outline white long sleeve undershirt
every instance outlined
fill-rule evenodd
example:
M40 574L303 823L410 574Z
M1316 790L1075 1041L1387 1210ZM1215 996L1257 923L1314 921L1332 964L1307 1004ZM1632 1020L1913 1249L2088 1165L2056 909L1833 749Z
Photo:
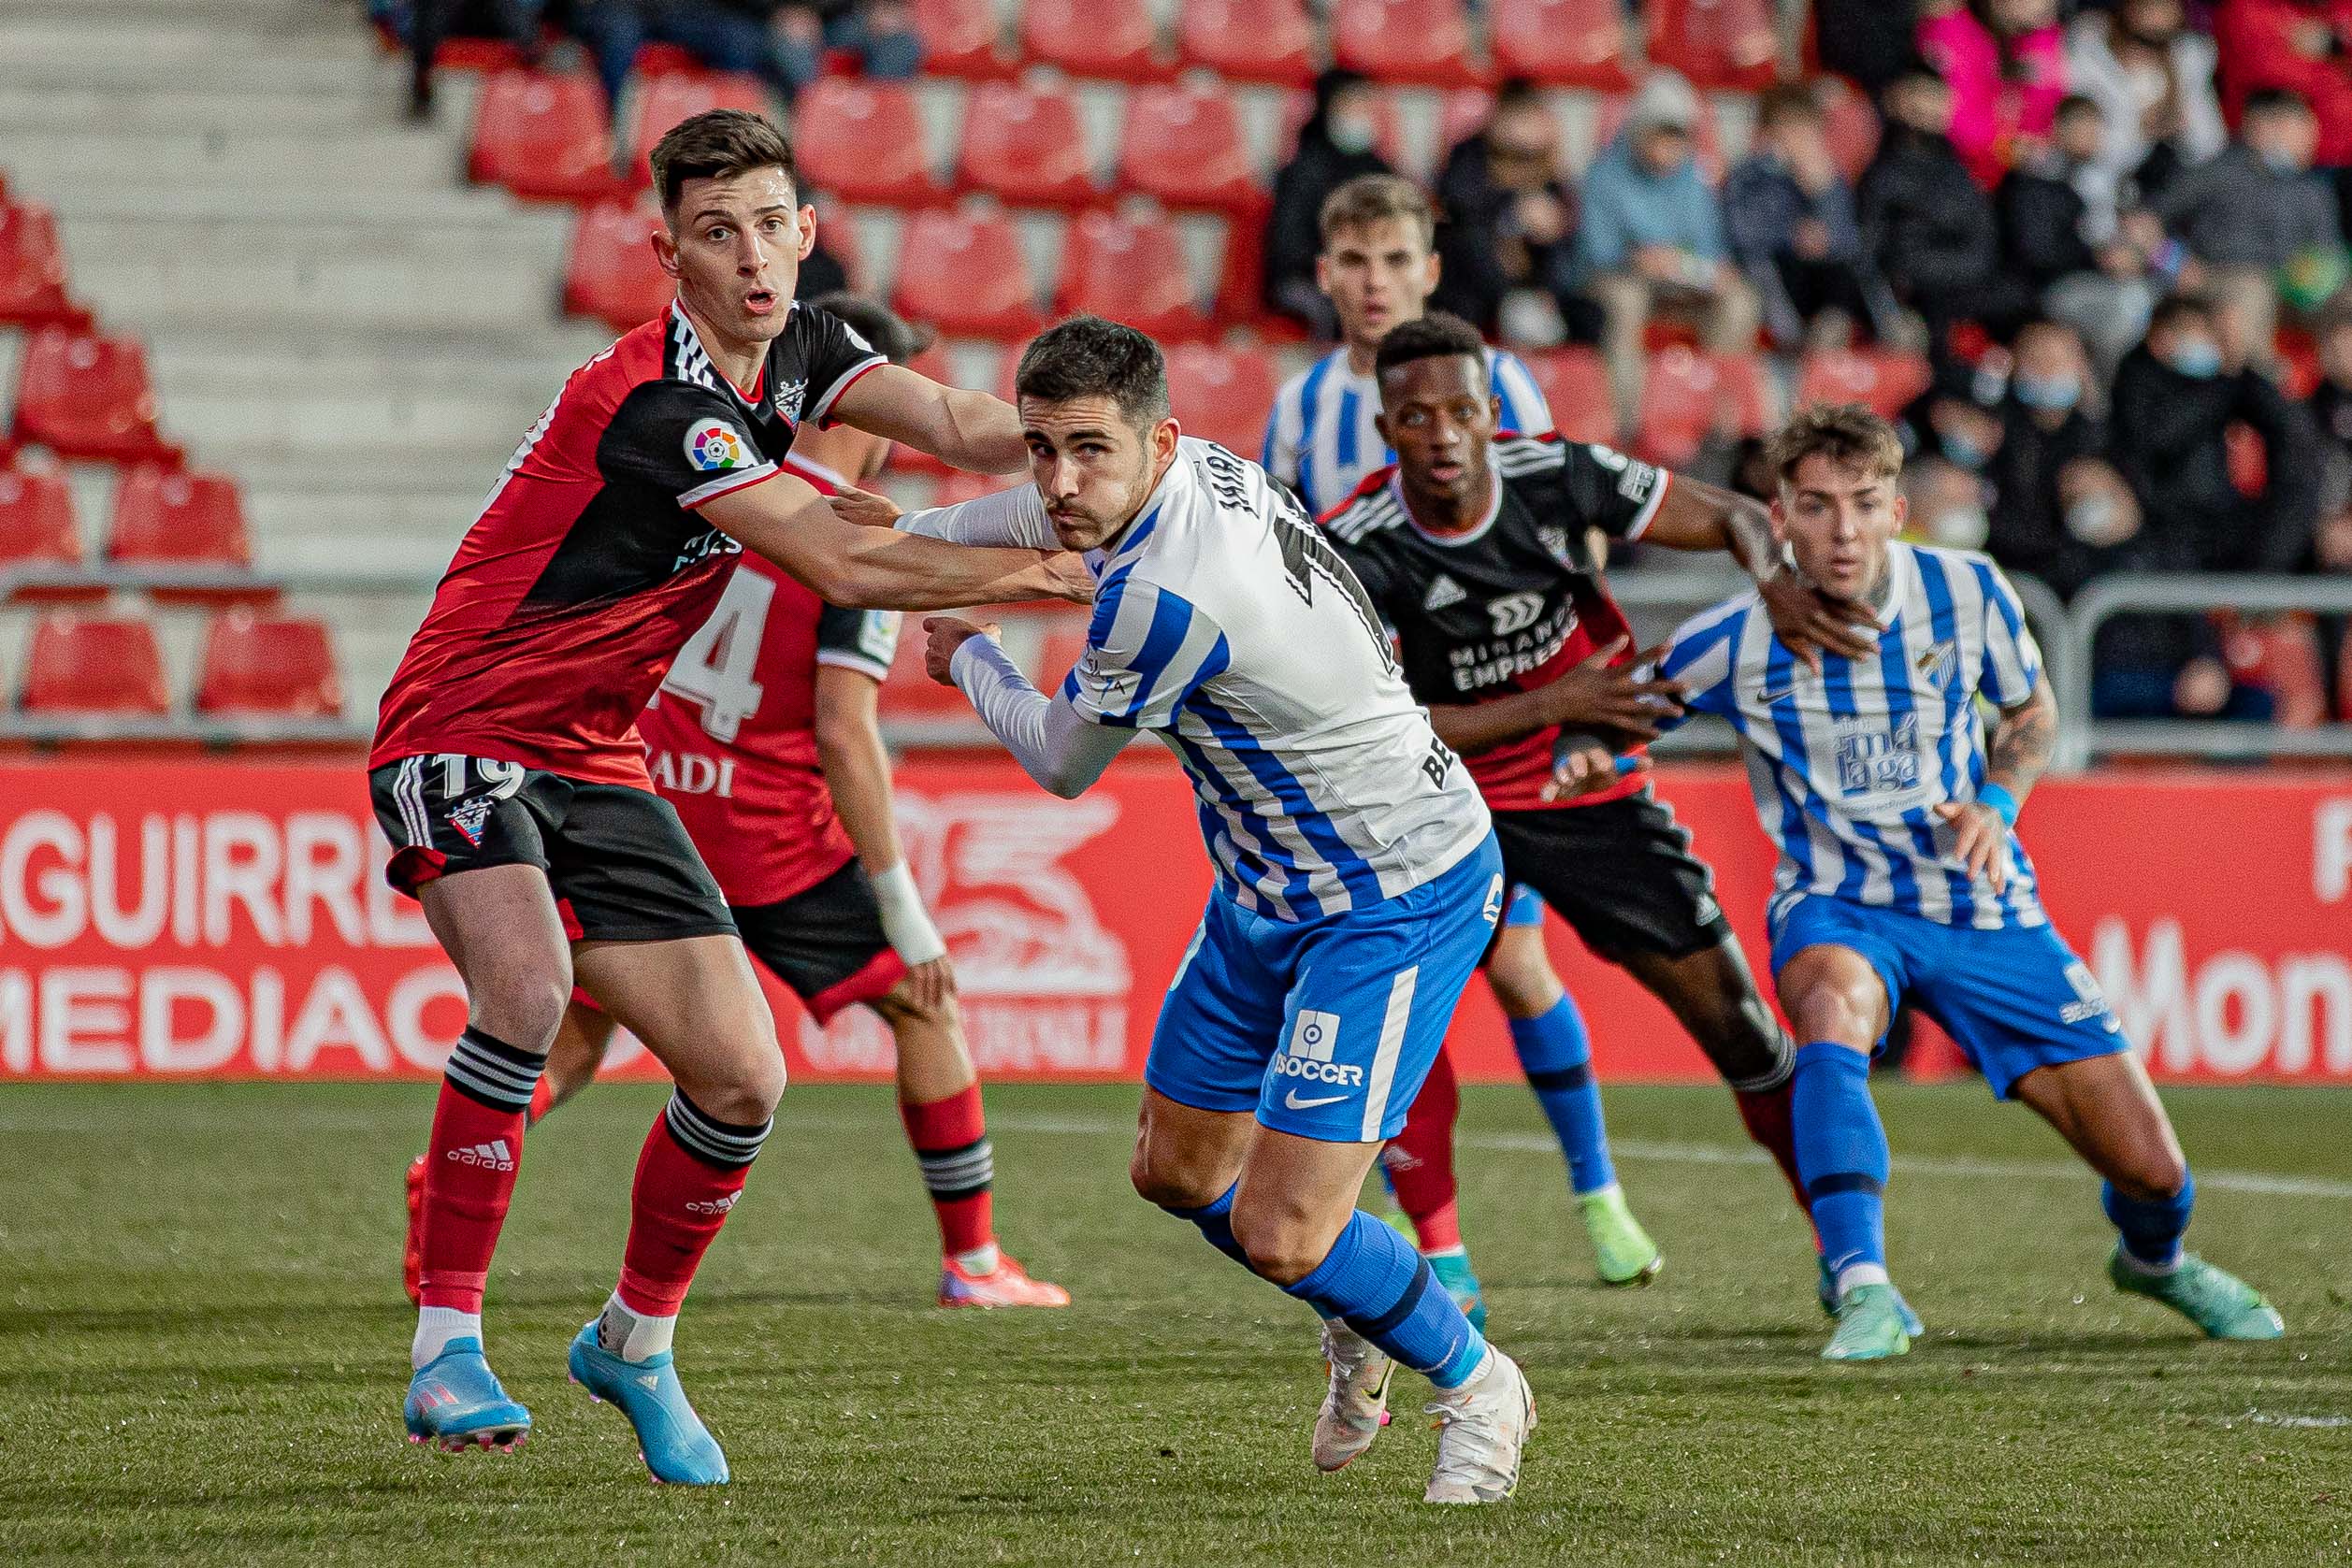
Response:
M962 544L1056 550L1061 548L1044 509L1041 496L1034 484L1025 484L946 507L929 509L902 516L896 525L898 530Z
M967 638L951 659L950 673L981 719L1035 782L1058 798L1074 798L1092 784L1135 732L1131 729L1096 724L1082 716L1065 696L1048 698L1035 689L993 640L984 635Z

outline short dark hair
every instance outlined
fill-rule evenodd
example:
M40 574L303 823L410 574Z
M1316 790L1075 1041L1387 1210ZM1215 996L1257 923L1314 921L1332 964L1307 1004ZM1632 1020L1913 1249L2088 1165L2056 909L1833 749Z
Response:
M1460 316L1436 310L1420 318L1400 324L1384 336L1375 354L1375 381L1383 379L1392 368L1428 357L1466 356L1484 364L1485 345L1477 329Z
M848 291L836 291L813 299L810 304L841 319L891 363L903 365L929 347L935 338L931 331L908 324L882 304Z
M665 212L675 211L685 182L697 179L730 179L754 169L779 166L798 189L797 165L786 135L765 116L739 109L720 108L695 115L669 129L649 154L654 184Z
M1780 83L1765 90L1758 102L1757 120L1760 126L1769 127L1796 120L1821 121L1824 117L1823 108L1811 86L1801 83Z
M1779 482L1791 482L1799 464L1817 454L1840 468L1857 468L1876 478L1892 480L1899 476L1904 459L1901 439L1890 423L1859 404L1811 404L1801 409L1766 441L1764 459Z
M1164 356L1150 338L1136 329L1092 315L1080 315L1060 322L1040 334L1023 350L1015 380L1017 396L1058 404L1091 396L1106 396L1115 402L1122 418L1137 429L1147 429L1170 415Z
M2300 93L2290 88L2274 86L2255 89L2246 94L2244 104L2244 116L2266 115L2288 111L2303 116L2312 113L2308 100Z
M2054 112L2054 122L2080 114L2088 113L2104 117L2103 106L2097 99L2084 94L2071 93L2060 99Z
M2205 295L2192 292L2172 294L2158 302L2152 312L2149 331L2172 328L2186 318L2194 317L2200 324L2209 327L2215 326L2218 313L2215 302Z

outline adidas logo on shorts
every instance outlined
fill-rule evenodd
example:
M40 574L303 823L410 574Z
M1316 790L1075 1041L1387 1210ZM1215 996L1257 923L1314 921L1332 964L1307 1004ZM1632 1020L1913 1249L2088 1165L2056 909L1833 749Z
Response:
M490 1142L448 1151L446 1158L458 1163L504 1172L515 1170L515 1162L510 1146L503 1138Z
M1336 1014L1304 1009L1298 1015L1289 1045L1273 1060L1274 1071L1280 1075L1346 1087L1361 1087L1364 1082L1364 1069L1356 1065L1334 1063L1333 1058L1341 1021Z

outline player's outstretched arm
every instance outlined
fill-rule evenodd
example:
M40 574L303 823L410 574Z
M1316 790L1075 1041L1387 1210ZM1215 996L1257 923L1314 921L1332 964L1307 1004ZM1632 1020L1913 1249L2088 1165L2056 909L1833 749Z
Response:
M978 716L1036 783L1059 798L1074 798L1090 786L1136 731L1090 723L1064 695L1048 698L1035 689L998 645L993 627L983 627L952 616L927 618L926 670L932 680L960 687L972 702Z
M2022 702L2001 710L1986 740L1987 775L1972 801L1941 803L1934 808L1936 814L1956 831L1955 850L1972 875L1986 875L1997 893L2006 885L2006 844L2023 801L2053 757L2058 732L2058 712L2049 681L2038 681L2031 695Z
M1061 549L1033 482L945 507L929 509L901 517L895 525L902 531L965 545L1021 547L1049 551Z
M1757 501L1677 473L1642 539L1679 551L1729 553L1754 581L1775 631L1791 651L1818 671L1821 650L1855 659L1875 655L1881 626L1866 606L1823 594L1802 579L1775 539L1768 511Z
M720 530L771 560L828 602L846 608L926 610L1050 597L1083 603L1092 598L1092 580L1075 557L1031 549L994 549L957 545L892 529L860 526L840 518L814 488L788 474L780 474L707 502L701 511Z
M954 467L978 473L1009 474L1026 471L1028 460L1019 417L1012 406L988 393L946 387L903 366L884 365L859 378L838 397L829 417L870 433L917 448Z
M820 766L834 807L878 898L886 937L907 966L918 1006L938 1008L955 989L945 943L924 905L904 856L894 820L889 762L878 723L878 681L862 669L820 662L815 673L814 729Z

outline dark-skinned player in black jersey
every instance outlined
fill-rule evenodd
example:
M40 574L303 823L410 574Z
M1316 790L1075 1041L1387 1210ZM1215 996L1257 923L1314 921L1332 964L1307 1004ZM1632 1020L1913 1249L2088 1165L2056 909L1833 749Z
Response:
M1685 831L1652 792L1639 743L1656 738L1658 715L1681 712L1672 683L1637 680L1630 627L1604 584L1590 532L1682 551L1728 553L1754 580L1777 632L1805 657L1864 647L1869 611L1818 594L1788 566L1760 503L1598 447L1545 437L1501 436L1479 336L1465 321L1438 313L1392 329L1376 354L1381 432L1398 459L1320 521L1397 635L1407 682L1485 792L1511 882L1534 888L1595 954L1623 967L1672 1012L1730 1086L1750 1136L1770 1152L1797 1195L1789 1090L1793 1048L1761 995ZM1598 1115L1588 1064L1527 1062L1531 1085L1555 1123ZM1615 755L1631 751L1623 778Z

